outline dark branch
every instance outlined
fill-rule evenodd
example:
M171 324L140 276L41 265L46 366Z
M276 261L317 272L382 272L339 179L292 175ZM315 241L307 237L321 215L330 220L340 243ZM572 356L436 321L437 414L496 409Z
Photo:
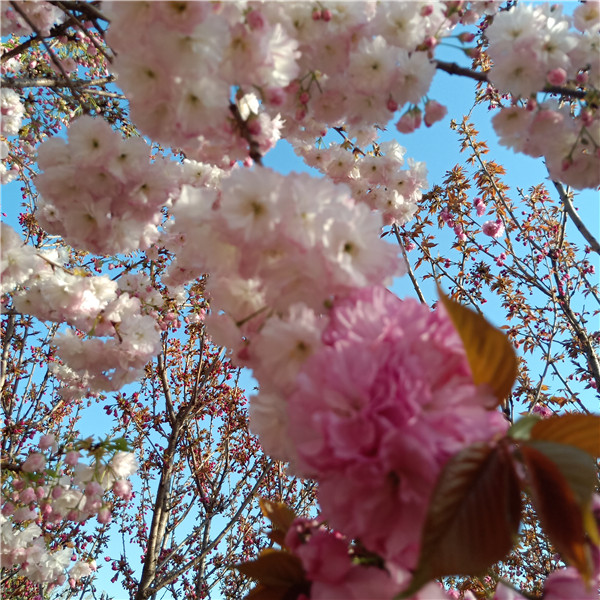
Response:
M470 78L479 82L490 83L486 73L475 71L469 68L463 67L455 63L451 63L443 61L437 60L433 62L437 68L451 75L457 75ZM540 92L556 94L572 98L583 99L588 95L588 92L565 87L548 85Z
M557 181L552 181L558 193L562 203L567 213L578 230L588 243L593 251L600 254L600 244L592 234L586 227L574 207L570 196L566 191L561 183Z
M242 117L236 104L231 102L229 106L230 111L232 114L241 136L249 144L249 155L255 163L262 166L262 155L259 149L259 144L252 136L249 130L246 122Z

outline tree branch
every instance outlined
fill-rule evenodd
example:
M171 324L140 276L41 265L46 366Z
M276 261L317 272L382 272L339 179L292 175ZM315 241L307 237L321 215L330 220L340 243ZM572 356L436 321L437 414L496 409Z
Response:
M451 75L457 75L469 78L484 83L490 83L489 79L487 74L482 72L473 70L469 68L463 67L457 64L438 60L435 60L434 63L437 68ZM577 90L566 87L547 85L539 92L557 94L572 98L583 99L587 96L587 92L583 90Z
M586 227L574 207L571 198L570 194L566 192L561 182L553 180L553 184L557 191L567 213L576 227L588 243L593 251L600 255L600 244Z
M24 78L2 77L1 82L2 86L14 89L22 89L32 87L65 88L71 88L75 87L82 88L86 88L92 86L99 86L114 82L116 78L113 75L95 80L77 79L70 79L47 77L32 79Z

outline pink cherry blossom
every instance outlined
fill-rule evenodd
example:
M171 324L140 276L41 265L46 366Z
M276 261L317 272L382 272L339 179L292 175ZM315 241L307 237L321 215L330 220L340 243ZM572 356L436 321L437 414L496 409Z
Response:
M544 584L544 600L597 600L598 594L598 577L594 577L595 580L590 587L585 584L577 570L573 567L568 567L563 569L559 569L551 573L546 580Z
M447 109L445 106L434 100L431 100L426 103L425 107L425 111L424 122L427 127L431 127L435 123L441 120L445 117L447 113Z
M22 466L22 471L30 473L37 472L41 472L45 470L46 464L46 458L42 453L38 453L34 452L29 454Z
M504 226L503 222L499 219L495 221L487 221L483 224L482 229L484 234L494 238L498 238L502 236L504 232Z
M471 442L492 439L507 429L502 414L485 409L493 403L489 393L473 385L468 364L459 339L448 318L441 310L434 312L412 300L401 301L382 288L366 288L336 302L323 336L324 346L308 359L297 380L297 387L288 400L288 430L298 456L291 462L294 472L318 480L322 513L331 525L351 536L360 538L367 548L402 567L413 567L428 498L442 465L455 452Z

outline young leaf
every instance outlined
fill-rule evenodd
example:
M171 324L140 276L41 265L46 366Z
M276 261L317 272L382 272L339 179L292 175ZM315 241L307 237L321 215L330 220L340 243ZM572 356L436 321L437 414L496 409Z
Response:
M534 448L543 454L553 462L565 479L575 496L576 500L580 506L590 504L597 482L597 468L594 459L586 452L572 445L564 444L543 440L532 440L527 443L528 447Z
M586 545L584 519L584 512L589 503L584 504L582 509L581 502L588 493L589 487L594 488L595 467L589 454L572 446L562 445L549 442L523 442L518 445L526 467L532 501L542 526L551 541L563 558L577 568L584 579L589 580L591 569L589 554ZM590 462L593 469L593 474L590 469Z
M287 587L305 581L304 572L300 559L296 556L284 551L268 549L262 551L258 558L248 562L235 565L236 569L243 574L259 582L261 585L269 587Z
M541 420L532 427L531 434L531 439L546 440L575 446L585 451L596 458L600 458L600 416L582 414L578 413L554 416Z
M531 430L541 418L539 416L531 414L533 415L526 415L514 423L510 428L508 432L508 436L515 440L529 440L531 436Z
M259 584L249 591L244 600L284 600L286 599L289 588L288 586L266 586Z
M509 395L517 376L517 359L516 354L509 340L500 330L495 328L481 316L459 303L455 302L438 290L440 298L463 342L475 384L489 384L499 404Z
M420 557L411 584L401 597L408 597L432 579L447 575L478 575L507 554L512 547L518 531L521 513L521 500L519 484L512 458L506 446L491 448L486 443L479 443L466 448L450 459L443 469L431 499L422 537Z
M262 514L271 522L273 529L281 531L285 535L296 516L292 509L287 506L286 504L273 502L265 498L259 498L259 504Z

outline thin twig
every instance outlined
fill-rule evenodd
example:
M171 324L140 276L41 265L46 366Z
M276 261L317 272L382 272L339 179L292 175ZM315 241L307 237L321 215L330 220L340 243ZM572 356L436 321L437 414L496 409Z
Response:
M404 258L409 276L419 299L422 304L427 304L423 294L420 288L417 280L413 272L404 247L397 225L393 225L392 230L396 238Z

